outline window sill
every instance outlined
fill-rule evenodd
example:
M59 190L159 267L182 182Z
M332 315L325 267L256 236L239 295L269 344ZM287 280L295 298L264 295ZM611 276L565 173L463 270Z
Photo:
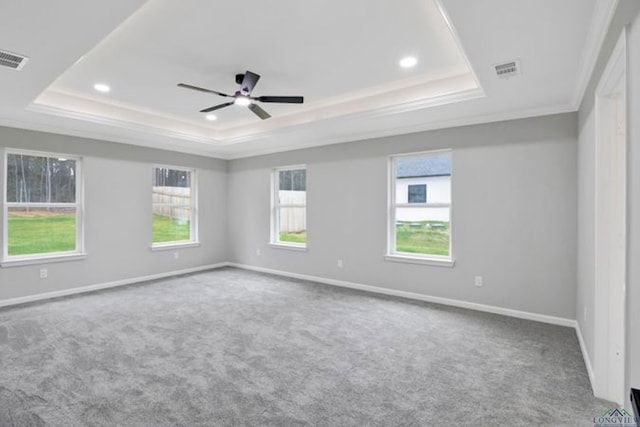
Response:
M198 247L202 244L198 241L194 242L181 242L171 243L152 245L150 248L151 251L159 251L172 250L184 248L194 247Z
M385 260L394 262L409 263L451 268L453 267L455 263L452 259L446 258L438 258L416 257L409 256L403 255L394 254L392 255L385 255Z
M63 262L82 260L87 258L87 253L74 253L72 254L61 254L46 256L10 259L4 260L0 262L0 267L13 267L20 266L44 264L46 263Z
M307 246L305 245L288 244L284 243L273 243L269 243L269 247L270 246L277 249L282 249L296 251L306 252L307 250Z

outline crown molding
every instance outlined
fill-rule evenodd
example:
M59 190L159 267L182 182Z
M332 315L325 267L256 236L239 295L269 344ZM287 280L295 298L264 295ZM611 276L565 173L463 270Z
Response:
M604 0L595 2L595 8L588 31L578 71L577 81L572 98L571 103L576 111L578 110L581 104L595 67L600 52L619 1L620 0Z
M337 116L334 119L348 118L352 120L369 119L404 113L459 102L472 100L484 97L486 93L480 88L475 88L462 91L452 91L431 97L375 109L368 111L363 111ZM269 132L262 132L258 134L253 134L226 139L223 147L228 145L251 141L260 138L267 137L283 130L283 128L279 128ZM284 131L286 134L286 127Z
M227 160L232 160L255 157L289 151L356 141L387 137L442 129L513 120L550 115L576 112L575 106L562 104L547 107L515 111L508 111L476 116L472 116L459 119L447 120L388 128L375 131L354 133L344 136L326 139L322 138L293 145L287 145L259 150L252 149L251 153L231 152L220 151L219 158Z
M197 136L184 132L176 131L169 129L146 125L135 122L126 121L90 113L75 111L47 105L37 104L31 104L26 109L33 112L47 114L76 120L80 120L106 126L124 129L130 131L147 133L164 137L205 144L210 145L219 141L214 139Z

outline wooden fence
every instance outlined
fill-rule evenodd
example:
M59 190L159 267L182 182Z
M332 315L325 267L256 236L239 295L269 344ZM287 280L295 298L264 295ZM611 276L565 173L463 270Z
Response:
M279 198L281 207L279 220L280 232L285 233L297 233L306 231L306 207L287 207L287 205L306 205L306 192L302 191L279 191Z
M176 219L188 221L191 217L191 188L154 186L152 190L153 198L153 214L164 216Z

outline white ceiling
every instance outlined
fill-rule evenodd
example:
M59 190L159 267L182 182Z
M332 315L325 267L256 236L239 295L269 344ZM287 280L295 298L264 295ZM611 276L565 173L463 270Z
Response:
M0 13L8 18L0 28L0 48L28 56L30 60L21 71L0 68L0 124L142 145L225 158L231 158L456 125L576 110L616 3L615 0L402 0L353 0L342 2L320 0L224 1L190 0L111 0L107 2L60 0L53 2L0 0ZM304 105L261 104L273 117L263 122L245 107L233 106L215 112L217 121L207 121L199 110L226 101L222 97L176 87L181 82L232 94L238 89L233 76L248 69L262 76L253 95L304 95ZM519 58L523 74L506 80L496 78L493 65ZM412 55L419 60L415 68L403 69L397 63L402 57ZM94 83L108 83L112 89L107 95L93 91Z

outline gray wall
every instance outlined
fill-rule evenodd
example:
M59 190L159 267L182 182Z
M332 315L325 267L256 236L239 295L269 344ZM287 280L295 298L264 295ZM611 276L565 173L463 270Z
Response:
M230 261L249 265L461 300L573 319L575 315L576 278L575 274L576 232L577 118L574 113L464 127L341 144L231 161L229 165L229 199ZM454 269L385 261L387 218L387 167L389 155L442 148L453 148L453 250L456 263ZM308 164L308 252L297 252L269 247L270 174L273 167L303 163ZM474 275L484 276L484 288L474 287ZM344 269L337 268L337 259L344 260Z
M595 89L623 28L628 25L627 49L629 62L627 71L628 109L628 139L629 143L628 162L628 235L627 318L626 322L627 336L626 371L627 387L640 387L640 337L640 262L640 177L640 92L640 20L638 16L640 4L637 0L621 0L615 14L579 112L578 186L579 190L578 213L578 263L577 318L590 358L593 362L594 350L594 315L595 273L594 269L595 253L595 115L594 111Z
M226 236L226 161L171 152L66 136L0 127L0 149L7 147L78 155L82 156L85 181L85 244L88 257L83 260L0 268L0 300L122 280L227 261ZM179 259L174 259L173 251L151 251L151 205L152 167L154 163L197 168L201 247L179 249ZM48 279L39 279L39 269L47 267ZM0 156L0 170L4 170L4 156ZM4 188L4 174L0 174L0 188Z

